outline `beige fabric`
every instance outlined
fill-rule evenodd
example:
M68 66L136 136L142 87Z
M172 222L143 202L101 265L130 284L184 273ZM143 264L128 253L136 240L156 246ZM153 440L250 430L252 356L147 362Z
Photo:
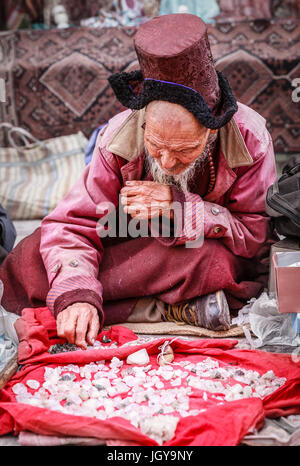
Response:
M153 323L162 321L161 316L163 312L164 308L164 304L160 300L150 297L146 297L139 299L127 321L129 323Z
M234 168L251 164L253 160L250 154L242 136L239 128L236 122L233 118L229 123L220 129L220 141L221 149L225 157L230 168Z
M139 334L150 334L157 335L162 334L187 335L191 335L216 338L232 337L237 336L244 336L244 332L242 326L232 326L228 331L214 331L203 328L190 325L171 322L164 322L161 318L165 308L163 301L150 297L149 297L139 299L126 323L120 324Z
M244 331L242 326L234 326L228 330L224 331L214 331L203 328L185 324L181 325L171 322L147 322L143 323L125 322L127 323L117 324L128 328L137 334L158 335L185 335L202 337L219 338L225 338L243 336L244 338ZM247 329L250 326L246 325Z
M85 167L85 148L88 141L81 132L72 135L59 137L43 141L36 140L22 128L7 127L11 147L0 148L0 203L8 212L11 220L40 219L47 215L56 207L59 202L70 190L82 173ZM18 133L26 145L18 146L14 143L12 135Z
M142 127L145 121L145 109L133 111L114 134L107 146L107 150L124 158L129 161L132 160L144 150L144 130ZM253 160L247 148L244 140L234 117L230 122L219 130L221 147L224 156L230 168L249 165L253 163Z
M131 160L138 156L144 149L144 130L142 126L145 122L145 109L137 111L133 111L120 127L114 134L107 146L107 150L122 157L127 160Z

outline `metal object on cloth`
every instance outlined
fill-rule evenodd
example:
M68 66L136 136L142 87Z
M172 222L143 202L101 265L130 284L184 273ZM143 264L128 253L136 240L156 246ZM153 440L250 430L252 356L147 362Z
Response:
M0 390L3 388L13 375L17 372L18 368L18 363L17 352L10 360L6 366L0 373Z

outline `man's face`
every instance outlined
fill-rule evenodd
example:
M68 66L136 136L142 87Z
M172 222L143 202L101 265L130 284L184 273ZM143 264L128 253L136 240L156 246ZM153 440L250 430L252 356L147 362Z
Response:
M210 130L202 126L194 116L182 106L162 101L155 101L148 105L146 113L146 122L144 139L146 148L150 156L155 160L166 175L173 176L177 176L183 173L200 157L204 150L210 133Z

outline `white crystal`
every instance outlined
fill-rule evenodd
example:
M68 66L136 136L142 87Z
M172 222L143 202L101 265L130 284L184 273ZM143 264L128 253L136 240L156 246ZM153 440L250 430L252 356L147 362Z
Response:
M106 374L106 378L107 377L113 380L113 379L117 379L119 377L115 371L119 372L118 371L117 367L116 369L112 369L111 371Z
M127 386L128 385L129 387L133 387L140 384L139 383L139 382L137 378L133 376L132 376L128 375L130 376L125 376L124 379L123 379Z
M110 380L104 377L102 377L98 376L100 377L95 377L93 381L92 382L93 385L100 385L106 388L111 386Z
M45 369L44 376L46 380L50 378L51 377L55 378L53 379L58 379L60 374L62 370L62 367L59 367L59 366L55 368L47 367Z
M109 387L107 390L108 395L112 397L116 395L118 392L114 387Z
M260 377L259 373L255 371L250 370L246 372L245 376L245 380L248 382L252 382L256 381Z
M87 390L92 387L92 383L94 383L89 379L83 379L79 382L82 387L83 388Z
M230 391L225 394L225 400L228 401L233 401L239 399L240 399L240 395L235 393L231 391Z
M207 379L201 379L197 377L191 376L187 379L188 384L192 387L207 391L213 393L224 393L225 389L222 383L220 382Z
M164 379L164 380L168 381L172 379L173 375L174 375L173 372L169 372L171 371L163 373L161 375Z
M91 372L86 366L80 368L80 375L82 378L91 379Z
M98 408L99 407L99 403L98 400L94 399L95 398L92 398L85 400L82 404L83 407L92 409L93 410Z
M181 379L179 376L178 378L171 381L171 385L174 386L180 386L181 384Z
M161 381L159 381L155 383L155 387L158 389L160 389L164 388L164 383Z
M108 416L110 417L115 411L113 404L108 404L104 405L104 408L107 415ZM111 401L110 399L109 401Z
M109 367L108 367L105 365L100 365L99 369L97 370L106 372L110 370Z
M231 392L235 394L239 394L243 393L243 389L242 385L238 384L233 385L230 389L231 391Z
M65 370L70 372L79 373L80 371L80 370L78 365L70 364L66 366L65 365Z
M98 410L96 416L98 419L102 420L106 420L107 416L106 412L102 409L100 410Z
M156 441L160 445L167 441L171 440L174 435L179 419L178 417L172 416L157 415L147 419L145 419L139 422L139 427L142 432L150 437Z
M137 403L141 403L148 400L148 398L146 394L142 392L141 393L137 393L133 394L133 401Z
M273 371L271 370L262 375L262 377L263 379L272 380L275 378L275 375Z
M126 363L132 365L144 365L148 364L150 360L147 352L146 349L141 349L129 355L126 360Z
M49 400L44 400L43 402L43 406L49 409L54 410L62 410L62 408L59 402L56 400L52 398L47 399Z
M118 357L113 357L109 366L112 368L119 368L123 365L123 361L117 358Z
M85 401L89 398L89 394L88 391L82 388L81 388L79 392L79 395L81 399Z
M27 393L27 389L25 385L22 383L17 383L12 387L12 391L17 395L25 394Z
M201 410L193 409L195 410L190 410L189 413L190 416L196 416L200 414L201 412L205 412L207 410L205 409L199 409Z
M251 397L253 392L251 387L249 386L245 386L243 389L243 393L246 398Z
M40 383L36 380L31 379L26 381L26 385L30 388L34 389L38 389L40 387Z
M76 375L74 373L70 372L65 372L63 373L62 373L59 379L59 383L60 381L64 382L73 381L76 379Z
M119 384L116 384L114 388L118 394L123 393L125 393L129 391L130 389L125 383L121 382L117 383Z
M90 372L95 372L99 370L99 368L98 364L97 364L93 362L89 363L86 367L88 367Z
M67 393L67 402L71 402L75 404L81 404L82 400L78 394L72 392L68 392L70 393Z
M194 369L195 369L195 365L191 363L187 363L185 367L186 369L190 371Z
M16 394L16 400L19 404L20 403L30 404L30 400L34 398L33 397L31 394L27 393L22 393L20 394Z
M35 396L39 396L40 399L47 399L49 398L49 394L48 391L44 390L46 389L42 387L35 393Z

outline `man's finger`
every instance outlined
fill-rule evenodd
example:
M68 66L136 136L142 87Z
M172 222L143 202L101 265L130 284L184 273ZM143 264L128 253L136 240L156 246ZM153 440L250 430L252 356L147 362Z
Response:
M62 330L62 313L63 312L59 313L56 320L57 334L59 337Z
M134 186L130 187L122 188L122 190L120 192L122 196L127 196L129 197L141 194L144 190L144 188L140 186Z
M127 185L120 190L121 194L125 194L129 196L134 195L138 193L143 193L141 192L147 193L158 192L165 188L165 186L159 183L148 182L150 183L148 185L147 182L140 182L139 184L135 184L135 182L131 185Z
M61 312L65 314L61 316L61 320L57 329L58 336L66 338L69 343L74 344L75 340L75 332L77 319L78 315L70 315L68 311L66 310Z
M135 202L139 202L141 196L139 195L128 196L126 195L122 195L121 198L121 204L124 205L130 204Z
M98 334L100 327L98 313L94 315L93 316L91 320L90 318L89 325L87 336L87 340L88 344L93 345L96 338Z
M78 317L76 325L75 340L75 344L80 347L84 349L86 349L87 345L86 337L88 328L89 320L88 316L83 312L81 312Z
M140 204L136 205L132 205L124 206L124 212L130 215L140 213L142 213L146 215L148 214L148 208L142 205L143 204Z
M147 185L152 184L158 184L158 183L153 181L147 180L130 180L125 182L125 186L141 185L143 184Z
M172 194L169 186L158 185L154 187L152 186L144 186L128 188L122 188L121 192L121 202L126 199L130 201L133 198L139 197L143 197L151 199L154 199L158 201L162 200L167 201L172 201Z
M144 206L146 202L149 206L152 202L152 200L141 194L140 195L136 195L131 197L124 197L122 196L121 200L121 204L124 206L131 205L131 206L135 205L140 206L138 205Z

